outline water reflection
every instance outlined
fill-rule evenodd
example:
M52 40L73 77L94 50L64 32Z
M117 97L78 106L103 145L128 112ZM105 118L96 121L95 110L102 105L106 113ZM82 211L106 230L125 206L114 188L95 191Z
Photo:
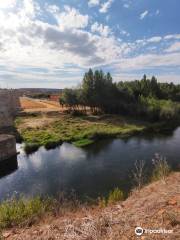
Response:
M0 179L0 198L1 200L7 197L11 196L15 193L23 194L27 196L42 195L51 195L55 196L61 191L69 191L73 188L80 197L87 195L91 197L95 197L106 194L113 188L119 186L122 190L126 191L131 188L132 182L129 176L130 176L135 160L145 160L148 167L149 174L151 170L151 161L155 153L160 153L167 157L167 159L173 168L177 168L179 162L180 150L179 146L180 138L180 128L178 128L171 137L169 136L165 137L160 136L155 138L138 136L123 140L122 139L106 140L101 141L84 149L74 147L73 145L66 143L55 149L48 151L42 147L36 152L28 156L24 152L21 145L18 145L17 148L20 153L18 156L18 169L17 166L17 160L11 169L18 170L13 172L9 169L5 174L1 171L5 171L5 167L0 168L3 178Z

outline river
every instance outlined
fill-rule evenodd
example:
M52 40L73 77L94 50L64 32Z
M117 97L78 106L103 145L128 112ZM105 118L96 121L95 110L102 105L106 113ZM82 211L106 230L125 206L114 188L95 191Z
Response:
M106 140L100 141L84 149L76 147L68 143L65 143L55 149L47 151L43 146L36 152L30 155L26 155L23 150L21 145L17 144L17 148L20 153L16 159L11 159L5 165L0 167L0 200L6 199L16 195L22 195L28 197L39 195L46 196L55 196L62 191L66 191L75 190L78 196L83 197L87 196L94 198L105 195L111 190L116 187L120 187L124 191L129 191L133 184L131 174L134 168L134 164L136 160L144 160L146 163L146 170L148 175L151 171L152 161L155 153L159 153L166 157L168 162L174 170L180 166L180 128L177 128L170 136L146 137L139 136L130 138L126 140L122 139Z

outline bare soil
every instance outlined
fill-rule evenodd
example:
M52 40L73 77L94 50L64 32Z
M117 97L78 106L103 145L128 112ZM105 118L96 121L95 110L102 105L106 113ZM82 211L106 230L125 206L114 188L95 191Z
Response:
M52 111L62 111L62 109L59 103L54 101L47 100L35 99L25 97L21 97L20 100L21 107L24 111L28 112L45 111L43 112Z
M117 203L105 208L84 208L80 209L76 212L70 212L65 214L61 214L53 217L48 216L42 220L37 224L30 227L22 228L16 228L3 232L4 238L10 240L51 240L55 239L66 240L133 240L137 239L150 240L166 240L164 239L172 240L179 239L180 235L180 173L173 173L164 181L153 182L139 191L133 191L130 197L125 201ZM172 233L166 234L150 234L144 233L138 238L135 233L135 229L137 226L146 229L152 229L150 230L161 229L172 230Z

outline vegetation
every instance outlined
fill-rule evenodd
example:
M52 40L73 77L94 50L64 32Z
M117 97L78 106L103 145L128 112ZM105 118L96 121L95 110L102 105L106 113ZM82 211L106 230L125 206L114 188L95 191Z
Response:
M116 188L110 192L108 198L108 204L114 203L120 201L124 200L125 199L124 194L119 188Z
M61 95L60 100L60 104L68 109L69 115L64 115L56 121L45 126L22 128L23 124L23 118L16 121L16 125L25 143L25 149L28 154L37 150L39 146L44 146L48 149L55 147L63 142L69 142L79 147L86 146L93 143L99 139L110 137L122 137L127 136L144 131L155 132L162 130L166 131L173 128L179 123L180 117L180 87L179 85L158 83L156 78L152 77L150 80L144 75L143 79L139 81L113 83L110 73L105 74L100 70L93 71L90 69L84 76L82 83L79 88L73 89L65 89ZM133 119L140 119L135 121L125 121L130 118ZM102 118L108 115L108 120ZM143 119L143 125L137 122L142 122ZM93 118L91 114L97 116ZM118 115L124 116L123 118Z
M36 221L44 216L48 213L49 214L55 216L66 214L67 212L71 212L76 211L87 205L96 206L103 208L114 203L125 200L126 196L119 188L115 188L105 197L101 197L96 200L91 199L81 202L76 196L74 192L67 194L62 192L57 199L36 197L31 199L26 199L22 197L18 198L19 199L14 198L0 203L0 230L6 228L10 228L16 226L32 225ZM166 178L170 172L170 168L165 158L157 154L156 154L154 160L153 158L152 180L166 180ZM144 161L136 161L134 173L135 173L136 185L138 189L142 188L145 183L144 180L145 171L144 166L145 166Z
M7 200L0 204L0 229L12 227L19 224L26 223L26 224L31 223L37 218L41 216L50 209L50 200L46 199L47 200L42 200L41 198L37 197L32 199L27 200L22 198L18 199Z
M27 128L26 125L24 127L23 123L28 120L30 122L36 121L39 117L22 117L21 121L17 120L16 125L25 143L25 150L29 153L37 150L38 146L44 146L49 149L55 147L63 142L70 142L79 147L86 146L93 143L99 139L110 137L127 137L144 130L146 126L143 122L138 121L134 121L118 116L111 115L93 116L84 116L78 117L67 115L62 115L56 119L50 124L44 126L42 125L34 128L32 127Z
M179 119L180 108L178 102L180 102L180 85L177 85L165 83L158 83L156 78L153 76L150 80L144 75L143 79L130 82L125 82L113 83L110 73L104 74L101 70L99 71L97 70L94 72L90 69L84 76L82 83L80 87L76 89L65 89L63 93L60 98L60 105L68 107L71 111L80 110L86 112L89 107L91 112L95 114L100 113L120 114L124 114L133 116L137 116L144 119L152 121L167 120L172 120Z
M152 180L154 181L158 180L162 180L165 181L165 178L169 175L170 171L170 168L165 157L161 156L158 154L156 154L154 159L152 160L154 167L152 175Z
M153 181L161 180L165 181L166 177L170 174L171 170L166 158L158 154L155 154L154 158L152 160L152 170L150 176L147 176L146 167L145 161L141 160L137 161L135 161L134 168L132 172L132 178L135 184L135 188L138 190L140 190L145 184L150 182Z
M145 162L142 160L138 160L140 161L135 161L134 168L135 166L135 168L132 173L134 182L135 182L135 185L139 191L143 186L145 181Z
M82 207L82 206L86 206L90 204L94 206L98 205L102 207L106 207L108 205L125 199L123 192L118 188L116 188L108 194L107 198L101 198L93 201L87 202L80 202L77 198L74 192L69 193L68 195L62 192L59 196L58 199L46 198L35 197L30 199L26 199L22 197L18 198L19 199L14 198L10 200L3 201L0 205L0 229L10 228L16 226L27 226L31 225L44 216L48 213L54 215L61 215L67 212L71 212L76 210ZM104 205L103 203L104 200Z

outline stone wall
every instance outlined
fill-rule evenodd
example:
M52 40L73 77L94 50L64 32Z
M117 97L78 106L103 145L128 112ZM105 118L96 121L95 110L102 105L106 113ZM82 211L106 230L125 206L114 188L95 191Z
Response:
M7 135L1 134L0 137L0 162L1 162L10 158L16 155L17 154L16 151L16 142L15 137L11 135Z
M12 90L0 89L0 129L5 127L9 127L13 125L13 121L15 116L20 109L20 99L19 101L20 94L18 90Z

